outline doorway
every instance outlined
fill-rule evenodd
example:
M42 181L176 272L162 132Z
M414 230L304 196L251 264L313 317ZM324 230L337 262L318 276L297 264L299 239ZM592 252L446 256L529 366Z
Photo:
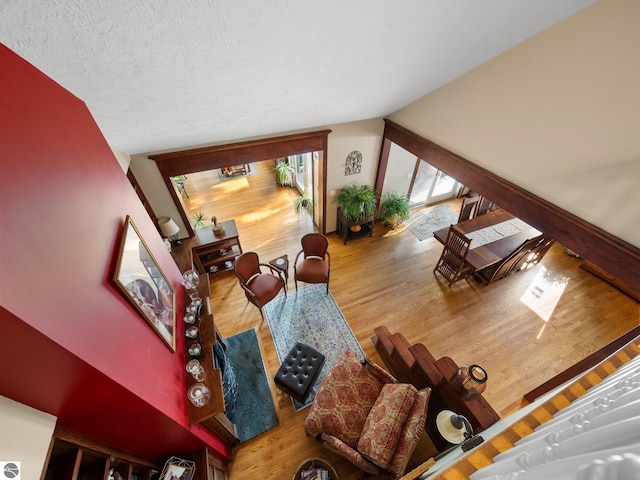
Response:
M414 176L410 191L409 200L411 208L419 206L433 204L456 196L459 189L460 185L454 178L439 170L423 160L418 159Z

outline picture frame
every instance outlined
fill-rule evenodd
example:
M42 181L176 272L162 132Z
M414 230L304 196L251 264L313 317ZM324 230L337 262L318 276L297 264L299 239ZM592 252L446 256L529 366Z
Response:
M173 456L166 461L166 462L159 478L161 480L191 480L195 472L195 462L186 460Z
M171 351L175 352L175 336L176 332L175 309L175 292L135 225L131 217L127 215L122 230L113 278L115 283L126 298L153 329Z

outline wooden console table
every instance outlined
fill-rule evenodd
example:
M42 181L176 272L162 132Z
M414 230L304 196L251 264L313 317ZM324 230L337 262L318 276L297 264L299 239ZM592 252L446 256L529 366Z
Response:
M192 268L200 274L208 274L213 276L233 269L236 257L243 253L235 221L233 219L219 223L224 227L223 235L215 235L211 226L198 227L195 231L195 236L183 241L181 246L172 248L172 254L179 268L183 272Z
M375 221L375 214L363 218L358 220L351 221L346 219L342 214L340 209L338 207L337 227L336 231L345 244L350 240L366 236L372 237L373 228ZM355 232L350 229L355 226L360 226L360 231Z

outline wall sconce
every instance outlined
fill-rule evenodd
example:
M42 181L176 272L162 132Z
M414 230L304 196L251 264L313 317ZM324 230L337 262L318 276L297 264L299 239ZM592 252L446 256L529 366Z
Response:
M171 242L173 246L179 246L182 242L178 238L179 226L169 217L162 217L158 220L158 224L163 235L168 238Z
M467 451L482 443L484 440L480 435L474 435L472 426L466 417L457 414L449 410L443 410L436 416L436 425L439 432L446 441L455 445L461 444L462 451Z

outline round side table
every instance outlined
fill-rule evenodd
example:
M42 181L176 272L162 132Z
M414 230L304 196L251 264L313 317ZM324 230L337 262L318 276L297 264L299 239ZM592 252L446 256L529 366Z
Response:
M293 480L301 480L301 472L311 467L319 467L324 469L328 471L330 480L340 480L334 468L326 461L320 458L315 457L311 457L302 462L296 471L292 479Z

